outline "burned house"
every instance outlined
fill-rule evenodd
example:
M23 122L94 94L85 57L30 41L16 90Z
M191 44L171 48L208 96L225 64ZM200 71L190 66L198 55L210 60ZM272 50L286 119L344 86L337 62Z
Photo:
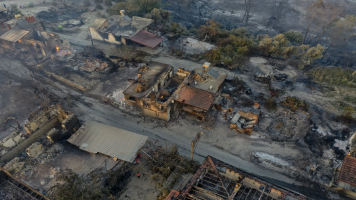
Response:
M135 16L131 18L125 15L125 11L120 11L121 15L115 15L111 16L107 19L101 18L96 19L93 23L89 28L92 39L111 43L121 45L121 44L126 45L128 40L130 40L141 45L143 45L153 49L159 45L164 39L164 38L148 32L147 27L152 24L154 20Z
M43 59L49 57L51 53L56 51L57 47L62 44L58 35L54 33L46 32L45 28L41 20L37 20L32 16L24 18L16 18L3 23L9 30L0 36L0 53L6 54L7 53L14 54L25 53L32 54L35 58L39 59Z
M172 190L166 199L167 200L203 199L208 200L230 200L245 199L268 200L275 200L279 199L288 200L307 200L308 198L300 194L281 187L261 179L238 168L230 165L210 156L208 156L201 166L183 189L179 191Z
M351 156L345 156L340 172L338 175L337 182L336 184L341 188L354 192L354 197L356 197L356 158Z
M138 74L138 79L134 80L132 84L124 92L125 100L127 104L133 106L137 106L141 108L144 115L169 121L170 117L169 113L172 107L172 102L173 98L172 95L179 86L184 80L177 76L173 77L174 70L172 66L166 64L155 62L149 62L148 65L141 68Z
M215 94L209 92L204 90L193 87L187 85L183 85L177 96L175 100L181 104L180 109L182 111L184 111L193 114L197 116L199 120L203 121L208 112L211 108L215 99Z
M46 134L48 139L53 143L65 139L69 138L76 128L80 126L78 118L73 114L69 112L64 111L64 110L57 106L51 106L45 110L34 113L29 117L29 122L25 124L25 128L28 133L32 135L37 134Z
M199 120L204 120L209 110L213 107L213 103L226 76L225 74L220 74L214 70L210 70L210 63L206 63L200 71L200 73L178 69L177 73L174 73L173 67L162 63L153 62L149 62L148 65L141 68L138 74L138 79L133 81L132 85L124 91L125 100L128 105L140 107L144 115L169 121L171 112L176 110L183 111L196 115Z

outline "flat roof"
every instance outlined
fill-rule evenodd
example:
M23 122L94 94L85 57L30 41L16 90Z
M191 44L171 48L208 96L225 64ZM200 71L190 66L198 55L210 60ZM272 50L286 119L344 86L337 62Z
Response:
M146 65L150 68L145 72L142 72L140 77L131 85L126 89L123 93L134 97L141 98L147 94L150 90L151 87L156 83L158 79L167 73L169 69L172 69L173 67L167 64L151 61ZM140 83L144 83L148 88L140 93L135 92L136 88Z
M338 181L339 181L352 185L352 186L356 186L356 158L355 158L351 156L345 156L342 166L340 174Z
M131 40L138 43L146 46L152 48L154 48L160 44L164 39L164 38L154 34L148 32L143 30L142 30L136 34L129 39Z
M179 91L175 100L184 104L190 105L208 111L215 99L215 94L209 92L204 90L199 89L186 85L184 85Z
M0 12L7 11L7 9L1 6L0 7Z
M215 94L219 89L224 82L227 76L226 74L222 74L214 70L216 78L211 78L206 81L201 81L203 82L197 81L196 83L198 84L192 84L192 88L193 87L211 92ZM194 71L199 74L201 74L201 68L198 68L194 69ZM210 88L209 90L210 86L212 86L211 91ZM215 73L217 72L218 74Z
M90 27L95 29L99 29L107 20L108 19L102 18L97 18L92 24Z
M128 38L132 37L133 36L154 22L155 21L151 19L134 16L130 21L126 21L125 18L127 16L116 15L112 15L114 16L110 16L107 20L108 22L108 26L106 29L100 30L107 33L111 33L117 36L122 36Z
M19 40L25 36L25 35L29 33L29 31L17 29L12 29L8 31L7 32L0 36L0 39L7 40L5 41L15 42Z
M81 149L93 153L100 153L129 162L133 162L136 156L137 152L144 144L148 138L148 137L118 128L93 121L87 121L80 129L68 139L68 142L79 147Z

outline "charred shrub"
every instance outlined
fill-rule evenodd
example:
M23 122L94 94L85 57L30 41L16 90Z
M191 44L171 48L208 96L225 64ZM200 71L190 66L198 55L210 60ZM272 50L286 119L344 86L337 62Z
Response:
M268 98L266 101L265 106L267 110L276 110L277 106L277 105L276 101L272 98Z
M303 111L305 111L307 112L309 108L309 106L306 102L301 100L296 97L288 97L283 101L281 103L282 105L288 107L293 111L295 111L299 109Z

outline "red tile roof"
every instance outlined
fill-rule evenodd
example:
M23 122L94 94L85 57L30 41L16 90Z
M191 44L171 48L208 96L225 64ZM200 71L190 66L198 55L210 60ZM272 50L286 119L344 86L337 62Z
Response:
M356 158L349 156L345 156L338 181L342 181L343 182L351 185L356 186Z
M215 98L214 94L207 91L195 88L190 86L184 85L181 89L177 96L176 101L186 104L203 109L204 110L209 110Z
M131 40L138 43L146 46L152 48L154 48L161 43L164 39L164 38L148 32L143 30L142 30L136 34L129 39Z
M175 190L171 190L171 191L167 197L166 196L165 200L171 200L173 198L177 198L179 194L179 192Z

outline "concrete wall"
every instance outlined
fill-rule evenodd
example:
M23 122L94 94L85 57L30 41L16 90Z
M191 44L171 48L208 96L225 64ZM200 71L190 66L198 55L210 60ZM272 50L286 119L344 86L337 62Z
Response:
M125 43L121 41L121 42L116 40L116 39L112 33L110 33L109 32L108 37L107 39L102 37L99 33L98 30L94 29L90 27L89 28L89 29L92 39L97 40L103 41L115 44L121 45L122 43L126 45L126 40Z

